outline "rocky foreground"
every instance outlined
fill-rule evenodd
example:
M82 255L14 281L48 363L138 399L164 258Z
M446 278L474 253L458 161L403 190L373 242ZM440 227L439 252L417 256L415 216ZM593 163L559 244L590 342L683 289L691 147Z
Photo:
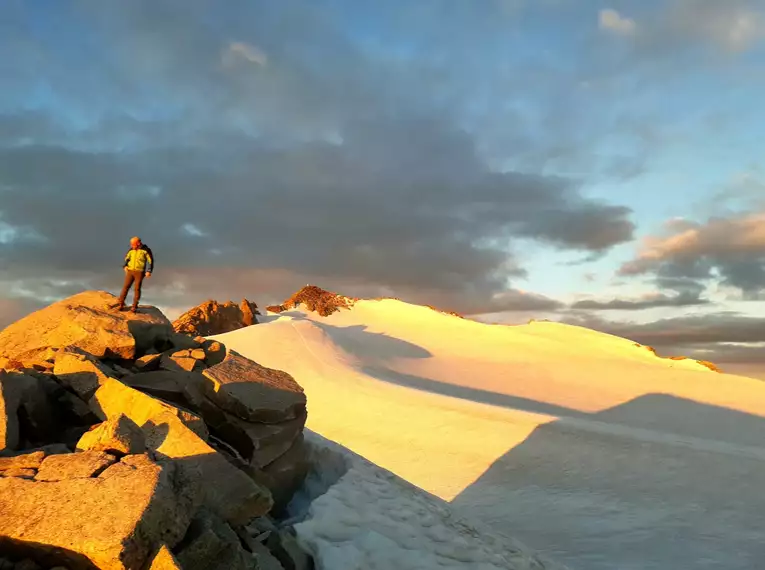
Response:
M305 392L288 373L263 367L214 341L177 332L157 308L140 308L138 315L114 310L115 296L88 290L29 315L0 332L0 570L183 569L304 570L313 566L310 556L301 550L291 529L278 526L278 517L304 479L308 466L302 437L307 413Z

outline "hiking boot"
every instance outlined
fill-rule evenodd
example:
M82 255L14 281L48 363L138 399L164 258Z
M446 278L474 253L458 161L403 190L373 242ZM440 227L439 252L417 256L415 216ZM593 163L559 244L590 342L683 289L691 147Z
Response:
M136 313L137 311L137 306L133 305L135 306L131 306L130 311L132 313Z

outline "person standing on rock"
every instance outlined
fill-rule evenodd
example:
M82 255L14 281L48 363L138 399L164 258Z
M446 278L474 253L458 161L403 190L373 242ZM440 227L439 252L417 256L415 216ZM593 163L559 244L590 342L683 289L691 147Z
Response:
M150 248L143 243L139 237L135 236L130 239L130 248L125 257L124 264L125 278L123 286L117 306L118 310L124 310L126 298L131 287L134 286L133 297L133 302L130 311L136 313L141 294L141 288L144 277L151 278L154 260L153 255Z

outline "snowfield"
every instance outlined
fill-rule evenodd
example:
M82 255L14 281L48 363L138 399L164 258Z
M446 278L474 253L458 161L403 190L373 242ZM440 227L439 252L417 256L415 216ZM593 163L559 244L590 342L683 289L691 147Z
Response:
M702 569L751 570L763 566L765 503L761 489L765 476L765 381L713 372L696 362L661 359L631 341L574 326L540 321L520 326L491 325L458 318L394 300L365 301L326 318L300 310L262 317L260 324L215 337L262 365L289 371L306 390L309 406L308 428L428 493L419 494L363 461L314 495L308 518L297 525L301 536L328 568L525 568L523 558L506 558L517 546L508 536L575 570L649 570ZM434 535L471 543L469 561L454 561L441 542L428 542L428 521L438 521ZM464 516L466 527L453 528L442 520ZM458 530L480 524L482 529L475 538Z
M320 568L342 570L380 570L385 569L408 570L436 569L515 570L566 570L562 566L542 559L517 542L491 533L454 514L447 504L330 441L308 432L312 469L303 493L294 498L290 512L299 522L295 526L301 545L312 553Z

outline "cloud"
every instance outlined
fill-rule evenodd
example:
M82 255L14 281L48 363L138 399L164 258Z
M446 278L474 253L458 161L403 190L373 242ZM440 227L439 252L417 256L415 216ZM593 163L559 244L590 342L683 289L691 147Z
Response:
M59 147L31 146L0 149L0 163L6 184L1 214L14 238L0 249L0 258L20 273L29 265L52 269L107 270L122 253L123 243L130 235L142 235L166 266L233 264L275 266L322 275L331 274L352 278L360 277L392 286L419 286L468 291L472 286L485 295L504 290L507 278L520 273L505 246L515 237L532 238L563 249L599 251L631 238L632 228L626 208L610 206L581 197L573 185L563 180L511 173L499 175L487 171L471 152L469 138L442 130L436 123L420 123L416 143L408 140L410 123L389 123L383 128L370 127L346 132L346 144L311 143L278 150L268 149L258 139L243 138L232 144L212 141L209 148L154 150L134 155L78 152ZM38 240L21 240L22 230ZM46 163L44 173L33 165ZM65 255L74 246L77 256ZM145 187L162 189L144 193Z
M660 293L651 294L638 299L612 299L607 301L593 300L583 300L572 303L568 308L576 310L641 310L666 307L683 307L707 305L711 303L709 300L700 298L697 294L685 292L671 296Z
M610 9L602 9L599 13L599 19L598 21L600 29L618 35L631 35L635 33L637 27L635 21L619 14L616 10Z
M486 314L502 312L553 312L561 309L565 306L562 302L540 294L514 289L494 294L487 300L477 298L462 308L464 314Z
M765 343L765 317L751 317L732 312L719 312L702 315L695 315L661 319L648 323L620 322L606 320L595 315L567 316L564 321L630 339L645 345L657 347L689 347L706 348L727 343Z
M688 37L702 39L713 43L730 52L743 52L762 39L765 30L761 6L748 0L733 0L722 2L715 0L675 0L670 8L667 23L669 27L678 33Z
M765 343L740 344L732 343L719 343L714 350L713 355L717 362L732 364L755 364L760 365L759 370L760 374L765 373ZM709 354L709 350L695 354Z
M202 237L206 234L196 226L190 223L185 223L187 224L183 224L182 229L187 235L194 237Z
M589 328L631 340L654 348L661 357L682 356L693 359L710 361L719 365L723 372L746 375L765 379L765 318L748 316L730 312L720 312L703 315L696 315L662 319L649 323L620 322L607 320L595 315L566 315L561 321Z
M224 53L222 58L224 65L230 66L235 64L238 59L242 59L250 63L256 64L260 66L266 66L268 62L267 55L257 47L243 42L231 42L228 46Z
M0 330L15 322L33 311L43 307L44 303L34 299L24 298L6 298L0 297Z
M38 71L40 77L58 77L55 105L30 113L22 105L0 112L0 218L5 225L0 242L0 265L10 268L6 280L38 287L37 268L43 267L54 278L69 273L86 285L111 284L130 235L140 235L153 249L158 263L145 299L183 283L190 302L201 294L202 274L224 271L242 289L215 288L239 296L259 288L257 269L291 274L282 293L308 281L408 292L425 291L441 297L457 310L469 309L477 298L492 306L497 295L512 295L512 281L524 277L523 258L514 244L529 238L554 249L599 253L632 239L634 228L629 208L584 196L581 178L546 175L530 169L495 170L485 158L477 132L465 127L463 109L473 99L462 89L474 39L472 22L493 25L490 17L467 9L444 21L449 39L432 45L423 44L424 57L405 63L350 40L341 14L319 10L311 3L259 6L234 1L224 14L212 3L198 0L177 4L84 2L75 14L67 14L83 31L99 29L98 38L109 45L86 66L70 65L66 49L50 53ZM226 58L257 67L257 73L232 73L220 63ZM430 23L432 14L410 5L407 25Z
M639 25L633 26L631 34L635 36L638 53L643 56L659 57L674 53L688 52L699 47L710 47L719 52L734 55L750 50L765 37L765 24L761 2L754 0L668 0L662 10L646 14L641 20ZM617 26L623 21L616 11L603 11L609 13L607 20ZM625 30L630 28L630 24L624 23ZM601 27L603 27L603 12L601 12Z
M725 76L727 85L742 80L732 62L746 66L743 55L759 47L765 37L765 7L760 0L668 0L664 2L621 2L618 10L613 8L603 8L597 13L599 38L590 38L587 43L590 50L589 66L583 74L588 86L613 87L638 72L644 83L640 85L630 83L631 89L650 90L660 81L663 91L682 84L684 79L694 73L707 74L713 69ZM641 170L640 161L621 166L621 170ZM660 132L664 129L658 121L649 126ZM615 45L611 40L615 37L624 40ZM616 164L609 167L618 171L620 167ZM752 80L749 75L743 80L747 83ZM622 7L630 12L630 16L625 15Z
M711 218L704 223L685 220L672 220L665 225L665 236L647 236L638 255L632 260L622 265L618 273L623 276L634 276L653 274L658 282L669 288L679 289L685 286L702 288L704 283L714 279L723 285L739 289L746 298L758 298L765 290L765 212L743 214L736 216Z
M707 215L728 216L740 216L741 214L761 211L765 213L765 180L759 167L753 166L733 175L730 181L703 202L704 211Z

